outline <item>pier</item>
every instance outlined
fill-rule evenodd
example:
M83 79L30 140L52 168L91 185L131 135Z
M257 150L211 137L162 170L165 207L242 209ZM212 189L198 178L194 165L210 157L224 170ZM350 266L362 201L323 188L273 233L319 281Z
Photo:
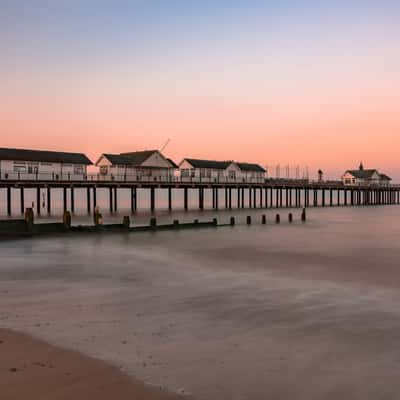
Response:
M81 180L70 180L68 176L57 176L57 179L45 179L25 180L18 177L0 177L0 191L5 191L5 210L0 210L0 213L12 215L12 204L19 203L19 210L22 215L25 209L25 189L35 190L35 210L37 214L45 213L52 214L52 190L57 189L62 191L62 202L64 211L69 209L73 214L76 210L76 192L84 190L85 194L85 210L89 215L97 206L97 190L102 189L108 191L108 208L111 214L119 211L118 197L121 190L128 190L130 194L130 207L132 214L138 210L138 189L145 189L148 193L148 209L154 212L157 208L156 200L158 191L164 190L167 197L167 209L172 210L177 207L173 200L179 192L183 199L183 208L189 211L189 194L196 197L194 202L199 210L205 210L205 204L210 204L211 209L242 209L295 208L349 206L371 206L400 204L400 185L380 186L346 186L340 181L318 182L302 180L267 179L258 182L250 181L191 179L172 178L161 180L143 180L129 181L124 177L107 180L101 179L96 175L89 175ZM45 208L41 207L45 202Z

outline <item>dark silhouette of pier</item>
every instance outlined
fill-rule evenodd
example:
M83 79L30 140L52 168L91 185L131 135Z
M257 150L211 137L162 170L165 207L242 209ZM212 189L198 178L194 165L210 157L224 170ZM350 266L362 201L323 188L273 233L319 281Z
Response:
M120 189L130 189L130 206L132 213L137 211L137 189L145 189L149 191L149 210L156 211L156 192L161 189L168 190L168 210L174 209L173 192L180 191L183 195L183 206L185 210L189 210L189 189L196 190L198 198L197 206L200 211L204 209L206 189L211 190L212 204L212 209L253 208L265 209L270 208L295 208L349 206L372 206L400 204L400 185L380 186L376 185L358 186L346 186L340 181L317 182L304 180L264 179L258 182L250 181L224 181L205 179L182 179L174 177L162 180L148 180L130 181L123 177L119 179L109 180L99 179L95 176L88 176L83 180L70 180L66 177L56 177L59 179L42 179L24 180L17 177L10 179L0 178L0 190L6 190L6 213L11 216L12 206L12 189L18 189L21 215L25 210L25 189L36 189L36 199L35 206L38 216L42 212L41 205L41 192L45 191L47 213L51 213L52 199L52 189L62 189L63 210L67 211L68 197L71 213L75 213L75 189L86 189L86 209L89 214L97 207L97 190L101 188L109 191L109 209L111 213L118 211L118 194Z

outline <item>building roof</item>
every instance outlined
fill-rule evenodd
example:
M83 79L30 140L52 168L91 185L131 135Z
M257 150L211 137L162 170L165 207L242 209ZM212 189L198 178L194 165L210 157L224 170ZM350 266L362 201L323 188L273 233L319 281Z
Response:
M393 179L391 178L385 174L379 174L381 179L384 180L390 181Z
M113 165L119 165L140 166L150 157L155 153L159 153L159 150L148 150L144 151L132 152L127 153L113 154L104 153L102 156L106 157ZM179 167L170 159L165 159L170 163L173 169Z
M179 167L171 158L167 158L167 160L172 166L172 168L178 169Z
M379 174L377 170L375 169L358 169L356 170L347 170L346 173L350 173L352 175L356 178L361 179L370 179L373 175L375 173Z
M74 164L78 164L91 165L92 163L87 156L82 153L74 153L60 152L50 151L32 150L22 149L4 148L0 148L0 160L18 161L43 162L53 163Z
M257 164L251 163L237 163L237 164L242 171L261 172L266 172L266 170L264 168Z
M195 168L216 169L221 169L225 170L232 162L233 161L221 161L209 160L193 159L185 158L184 160L188 162L190 164Z
M103 156L107 158L113 165L123 165L140 166L144 162L152 155L158 150L147 150L145 151L131 152L127 153L113 154L104 153Z

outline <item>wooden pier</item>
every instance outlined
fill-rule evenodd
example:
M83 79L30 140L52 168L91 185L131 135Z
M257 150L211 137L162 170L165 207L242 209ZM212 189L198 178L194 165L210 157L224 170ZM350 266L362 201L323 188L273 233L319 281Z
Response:
M6 214L11 215L13 200L12 195L16 188L19 194L20 211L23 215L25 208L25 189L32 189L36 191L35 211L39 215L44 211L50 214L52 210L52 189L62 189L62 196L63 210L66 211L68 202L72 213L76 210L75 192L78 189L86 191L86 209L89 214L97 207L97 189L108 189L108 206L111 213L118 212L118 194L121 189L130 190L130 208L133 214L138 210L138 189L146 189L149 193L149 210L156 211L156 191L161 190L167 190L167 206L169 210L174 209L173 192L180 191L183 196L183 206L184 210L189 210L189 190L195 190L197 194L197 207L201 210L205 209L206 196L211 190L210 201L212 209L277 208L330 207L337 206L367 206L400 204L400 185L380 186L344 186L341 181L321 182L311 182L299 180L266 179L261 182L224 182L201 180L197 181L172 179L165 181L139 181L115 180L111 181L99 180L89 176L84 180L80 181L60 180L34 180L4 179L0 180L0 190L7 192L5 198ZM46 206L43 211L41 194L44 189ZM224 197L223 203L219 200Z

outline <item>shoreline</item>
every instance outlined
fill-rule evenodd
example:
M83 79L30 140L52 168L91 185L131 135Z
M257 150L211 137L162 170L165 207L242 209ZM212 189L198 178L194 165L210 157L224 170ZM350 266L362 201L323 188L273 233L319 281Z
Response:
M60 348L20 332L7 329L0 328L0 388L2 400L24 400L28 398L33 398L65 400L69 399L80 400L94 399L99 400L114 398L120 400L136 399L147 400L175 400L182 399L182 396L168 392L163 388L150 386L125 374L115 367L103 361L89 357L77 352Z

